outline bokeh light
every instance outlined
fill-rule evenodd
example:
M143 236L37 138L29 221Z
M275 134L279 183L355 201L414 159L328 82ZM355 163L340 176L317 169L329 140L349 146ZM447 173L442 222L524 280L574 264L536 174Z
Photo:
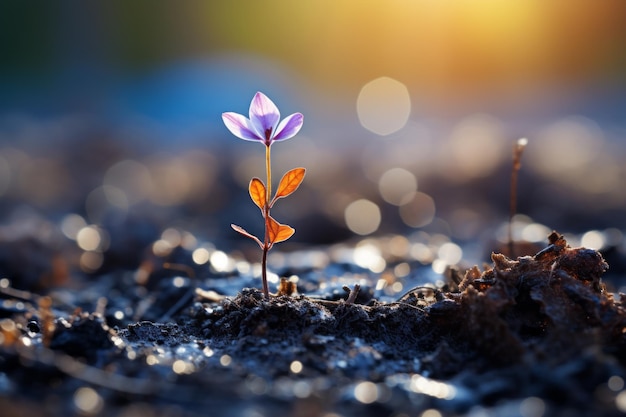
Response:
M370 270L376 273L380 273L386 268L386 262L382 255L380 248L374 243L367 240L363 240L355 247L353 255L353 262L357 265Z
M80 256L79 262L81 270L88 273L94 273L103 265L104 257L102 253L94 251L84 251Z
M303 368L303 366L302 362L295 360L297 361L292 361L290 365L290 371L295 374L302 372Z
M541 141L541 147L534 148L532 152L533 157L529 162L539 171L552 176L576 175L579 170L588 166L601 152L604 142L601 131L590 121L577 117L575 118L568 118L555 122L541 131L537 136L537 140Z
M457 391L455 387L451 385L425 377L418 374L411 376L410 385L411 390L418 393L421 393L442 399L451 399L455 397L457 393Z
M504 133L500 122L491 116L480 114L467 117L456 125L449 138L443 151L441 173L451 182L466 182L477 177L485 177L492 173L501 163L504 158L509 156L510 152L504 150L508 148Z
M545 402L541 398L535 397L528 397L521 401L519 408L520 415L523 417L540 417L544 416L546 408Z
M79 232L88 225L87 224L83 217L77 214L72 213L65 216L61 223L61 230L64 235L70 239L76 240Z
M219 361L222 366L227 367L231 365L232 361L232 360L231 356L225 354L220 357Z
M618 410L622 412L622 413L626 413L626 390L621 390L615 398L615 404Z
M76 407L79 412L88 415L97 415L100 411L104 405L104 401L102 397L93 389L89 387L80 387L74 394L73 400Z
M615 375L609 378L607 382L607 385L609 389L615 392L617 392L621 391L624 387L625 383L623 378L619 376Z
M357 99L357 111L360 122L367 129L381 136L385 136L395 132L403 128L406 124L410 115L411 109L411 102L409 93L405 85L398 81L388 77L381 77L367 83L361 90Z
M378 398L378 388L376 384L370 381L365 381L357 384L354 388L354 395L357 400L361 403L366 404L370 404L376 402Z
M197 248L197 249L193 251L192 256L193 261L197 264L200 265L206 264L209 261L210 257L210 252L205 248Z
M591 230L584 233L581 237L581 246L591 249L600 250L604 248L605 244L605 239L603 235L600 231L595 230Z
M435 217L436 211L435 203L432 197L427 194L420 192L418 192L413 194L412 198L400 206L399 213L403 221L407 226L415 228L423 227L431 223Z
M439 258L443 260L446 264L450 265L454 265L458 263L462 259L463 253L462 249L456 243L448 242L441 245L438 250L437 254Z
M598 125L589 119L578 116L564 118L553 123L539 132L537 139L542 146L529 146L529 165L539 173L557 184L580 192L603 197L609 199L614 199L615 190L620 188L621 179L624 174L623 164L619 163L616 157L620 153L614 154L607 143L604 134Z
M122 192L128 204L134 204L144 199L151 193L153 184L152 177L148 168L143 164L134 160L124 160L115 164L108 169L104 176L103 185L112 187ZM117 195L114 195L112 203L118 202L121 198ZM105 195L107 195L107 200L112 195L105 190Z
M88 251L105 250L108 245L106 237L106 232L96 226L92 225L81 228L76 235L76 240L79 247L84 250Z
M367 235L375 232L378 228L381 222L381 212L379 207L372 201L365 199L359 199L349 204L345 210L345 218L346 226L353 232L359 235Z
M379 190L382 197L388 203L399 206L411 200L417 189L417 180L414 174L403 168L392 168L384 173L379 180Z

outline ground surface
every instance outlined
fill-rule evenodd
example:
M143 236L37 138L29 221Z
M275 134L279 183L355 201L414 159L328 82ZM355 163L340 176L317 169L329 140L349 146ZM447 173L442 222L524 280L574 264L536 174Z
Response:
M243 274L213 274L207 278L190 273L191 277L152 269L99 275L79 288L63 289L44 295L15 288L7 279L2 281L0 384L0 406L5 416L39 415L174 416L224 415L237 416L400 416L404 415L539 416L620 415L626 408L626 310L621 298L606 290L601 278L609 265L598 251L570 247L561 236L553 232L546 247L533 255L512 259L494 253L491 264L461 272L451 271L441 285L417 285L394 299L379 296L380 283L390 276L363 278L353 265L331 264L324 269L284 267L281 276L298 276L297 293L288 285L281 286L281 294L266 300L258 290L243 287L261 286ZM320 276L335 284L320 288ZM355 282L362 284L357 297Z

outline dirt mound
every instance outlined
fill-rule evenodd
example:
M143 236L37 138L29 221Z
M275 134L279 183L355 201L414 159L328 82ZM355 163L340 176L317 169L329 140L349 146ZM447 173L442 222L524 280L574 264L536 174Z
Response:
M175 408L177 415L202 415L208 410L230 415L293 415L334 413L367 415L414 414L431 408L457 415L480 409L485 415L524 414L530 406L538 415L617 415L624 407L623 390L626 373L626 316L622 299L616 301L600 279L608 265L597 251L569 247L563 237L553 232L547 247L535 255L511 260L500 254L492 254L493 265L470 269L462 276L454 273L443 288L415 287L393 303L371 299L362 305L355 293L339 301L302 295L279 295L266 300L259 290L244 289L236 296L209 301L201 290L166 322L137 321L120 328L111 327L104 318L108 314L64 313L58 304L43 309L23 300L21 308L3 309L2 344L3 406L10 395L18 397L9 410L46 410L51 415L67 413L117 415L165 415ZM5 307L19 295L5 287ZM48 324L50 313L55 319L52 331ZM160 294L146 294L156 299L168 299ZM157 286L151 291L164 291L165 287Z

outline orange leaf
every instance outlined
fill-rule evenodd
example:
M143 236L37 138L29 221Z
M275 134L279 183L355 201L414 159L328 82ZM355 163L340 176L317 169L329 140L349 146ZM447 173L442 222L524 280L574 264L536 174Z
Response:
M274 219L270 216L268 216L267 223L268 227L267 228L270 245L281 242L285 241L291 237L295 233L295 229L287 225L281 224Z
M262 181L258 178L254 177L250 182L249 187L249 193L252 200L262 211L266 203L266 190L265 186Z
M263 245L261 241L255 236L248 232L246 230L239 226L234 224L230 224L232 228L239 233L256 241L263 250Z
M296 168L291 170L284 174L279 184L275 195L272 201L272 203L279 199L287 196L294 192L299 186L302 182L304 178L306 172L305 168Z

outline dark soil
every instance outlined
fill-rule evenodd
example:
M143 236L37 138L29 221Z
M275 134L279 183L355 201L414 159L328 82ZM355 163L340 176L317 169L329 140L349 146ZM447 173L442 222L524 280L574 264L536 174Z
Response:
M227 415L232 416L422 416L453 415L490 416L581 416L620 415L626 408L624 385L626 378L626 315L624 298L607 291L601 278L608 266L599 251L569 247L563 237L553 232L548 246L534 255L510 259L500 254L491 255L493 263L482 271L475 267L462 274L452 270L444 287L417 286L395 301L377 299L372 289L365 284L358 294L332 290L319 296L288 294L294 289L282 285L280 294L265 300L259 290L246 288L234 296L224 296L213 290L234 277L214 277L210 280L158 277L140 283L129 275L99 280L69 295L64 291L45 296L2 286L0 381L0 409L4 416L40 415L171 416ZM299 291L308 277L317 277L320 271L300 271Z

